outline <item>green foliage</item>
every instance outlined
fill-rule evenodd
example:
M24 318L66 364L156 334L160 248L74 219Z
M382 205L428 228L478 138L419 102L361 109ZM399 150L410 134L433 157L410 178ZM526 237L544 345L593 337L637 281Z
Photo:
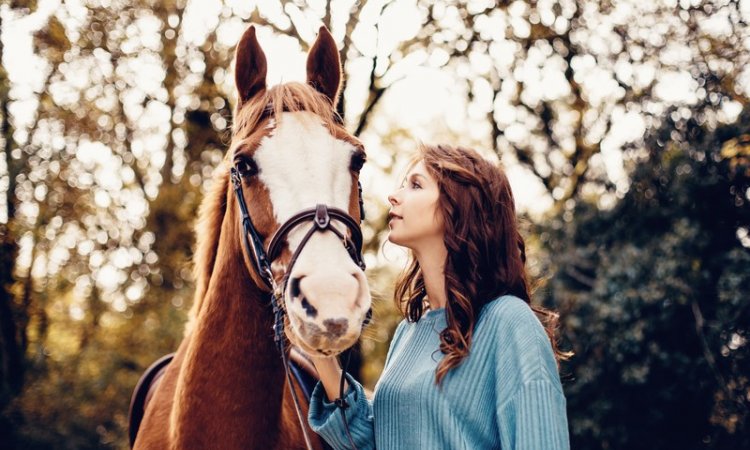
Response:
M750 348L747 343L750 326L750 302L746 299L750 283L750 241L746 240L750 217L750 167L747 156L750 152L750 108L734 124L711 131L693 119L668 119L646 139L647 155L637 163L628 193L609 211L604 211L584 202L540 231L550 257L549 272L554 274L546 289L547 300L561 308L567 345L577 354L563 367L574 449L620 449L645 447L650 449L747 448L750 444Z

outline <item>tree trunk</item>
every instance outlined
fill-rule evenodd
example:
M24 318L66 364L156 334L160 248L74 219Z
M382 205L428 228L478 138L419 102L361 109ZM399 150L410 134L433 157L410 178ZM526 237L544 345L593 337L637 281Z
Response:
M18 250L18 244L14 237L12 224L15 213L15 203L13 198L15 187L16 164L12 160L11 153L13 146L12 130L8 114L8 109L10 82L4 67L0 64L0 114L2 118L2 124L0 129L3 142L3 155L6 159L7 175L9 179L5 202L7 221L0 224L0 412L4 409L11 398L21 390L23 376L23 352L19 345L19 331L15 323L16 314L12 289L14 282L13 271ZM4 46L0 38L0 61L2 61ZM0 29L2 29L2 19L0 15Z

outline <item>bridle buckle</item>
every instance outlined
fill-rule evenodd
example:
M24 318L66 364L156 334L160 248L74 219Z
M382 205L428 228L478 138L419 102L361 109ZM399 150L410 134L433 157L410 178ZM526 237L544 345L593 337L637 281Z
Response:
M322 230L326 229L330 223L330 218L326 204L317 204L314 218L314 222L317 227Z

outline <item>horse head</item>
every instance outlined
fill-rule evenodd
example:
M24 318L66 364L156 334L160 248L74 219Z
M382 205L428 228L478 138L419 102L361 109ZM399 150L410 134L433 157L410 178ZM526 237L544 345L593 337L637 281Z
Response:
M235 76L238 98L229 155L233 166L232 179L237 196L236 206L249 224L236 239L245 240L243 259L249 276L258 287L276 291L286 313L285 332L290 341L311 355L335 355L355 344L369 315L371 300L361 258L361 191L359 187L359 172L365 160L364 146L342 126L336 111L342 75L337 47L331 35L323 26L307 56L307 83L286 83L268 87L266 83L266 57L257 40L254 27L250 27L243 35L236 49Z

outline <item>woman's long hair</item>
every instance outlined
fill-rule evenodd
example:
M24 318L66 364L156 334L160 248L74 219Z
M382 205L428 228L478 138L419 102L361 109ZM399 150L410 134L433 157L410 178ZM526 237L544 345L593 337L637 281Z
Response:
M558 361L569 356L558 350L555 337L558 315L550 310L532 305L525 268L525 243L518 230L513 196L507 177L500 167L486 160L473 150L442 145L432 146L422 145L417 161L423 161L429 174L436 179L439 188L438 211L443 217L445 226L444 241L447 251L445 267L446 307L447 327L440 335L440 350L445 356L436 368L436 384L440 383L449 370L458 366L469 353L474 326L478 313L485 304L502 295L510 294L525 300L537 315L545 328ZM408 320L414 322L420 319L424 311L424 282L419 264L412 254L410 263L397 282L394 297L397 306Z

